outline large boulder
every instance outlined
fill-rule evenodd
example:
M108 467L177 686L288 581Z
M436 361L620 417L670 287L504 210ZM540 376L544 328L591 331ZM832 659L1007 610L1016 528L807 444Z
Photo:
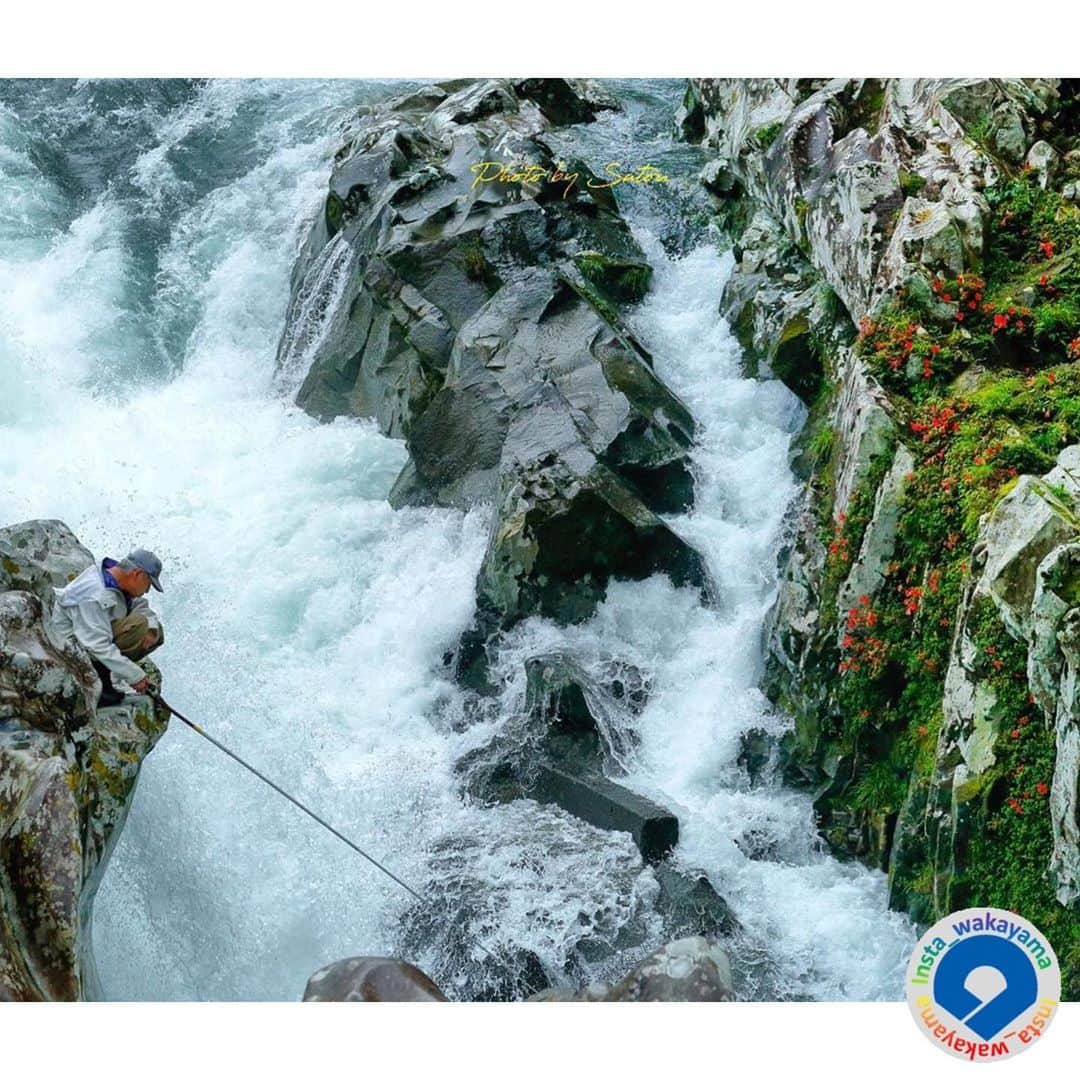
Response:
M142 760L165 730L166 720L148 696L130 696L118 707L94 710L101 685L81 648L61 649L49 638L44 621L53 585L63 585L90 562L89 554L61 522L29 522L0 530L4 578L0 595L0 1000L74 1000L101 996L91 946L92 902L128 810ZM160 686L160 672L147 661L142 661L155 686Z
M411 463L390 498L395 505L424 502L463 506L497 499L500 474L550 453L586 469L599 460L639 487L654 510L683 511L692 501L693 488L686 455L694 437L694 423L687 409L656 376L637 343L615 330L565 277L550 270L531 268L516 273L457 334L442 386L414 426L408 441Z
M469 686L485 686L481 647L491 634L535 613L569 623L589 617L611 578L669 574L677 584L707 585L702 558L656 515L686 510L694 497L689 455L696 431L689 410L654 373L650 356L624 323L619 309L643 297L651 272L610 191L579 161L563 161L552 149L550 133L564 124L590 122L598 110L615 105L589 83L557 79L482 79L429 86L375 107L357 120L336 159L325 209L313 226L294 272L293 294L278 354L278 377L307 411L324 420L341 414L374 418L385 433L408 440L409 458L389 497L395 506L430 504L468 508L483 502L497 507L489 547L477 584L479 620L462 646L458 678Z
M372 957L356 957L327 964L312 975L305 987L303 1002L444 1002L448 1000L441 990L418 968L408 963L390 958Z
M32 520L0 529L0 591L21 590L33 593L51 610L54 587L61 589L93 563L93 557L63 522L56 520Z

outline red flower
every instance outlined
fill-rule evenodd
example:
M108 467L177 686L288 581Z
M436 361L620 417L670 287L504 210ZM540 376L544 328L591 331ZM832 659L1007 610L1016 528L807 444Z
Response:
M1011 735L1013 739L1019 739L1021 734L1019 728L1012 729Z
M918 734L921 736L926 736L928 733L928 728L924 725L920 725L918 728Z
M1026 715L1019 717L1018 724L1021 726L1026 726L1029 722L1030 718Z
M1055 253L1055 246L1052 240L1043 240L1039 246L1045 258L1049 259L1053 257Z
M1046 796L1049 791L1049 787L1045 783L1040 781L1036 785L1036 790L1039 796Z

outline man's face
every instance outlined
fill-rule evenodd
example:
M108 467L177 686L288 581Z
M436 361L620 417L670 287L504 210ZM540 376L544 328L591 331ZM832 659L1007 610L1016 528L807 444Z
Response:
M131 579L132 585L132 595L138 597L146 594L151 587L152 583L149 574L144 570L136 568Z

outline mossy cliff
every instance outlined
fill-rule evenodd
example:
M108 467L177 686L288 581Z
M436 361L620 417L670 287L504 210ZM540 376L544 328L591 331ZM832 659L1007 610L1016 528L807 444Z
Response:
M683 134L716 152L702 179L716 199L718 222L735 244L737 265L721 300L753 366L782 379L809 407L794 463L806 492L794 511L784 579L769 627L767 692L796 718L783 752L788 781L812 788L823 834L835 851L888 871L891 903L924 925L957 908L988 904L1018 911L1044 929L1062 961L1066 997L1080 998L1080 634L1080 88L1074 80L692 80L679 119Z

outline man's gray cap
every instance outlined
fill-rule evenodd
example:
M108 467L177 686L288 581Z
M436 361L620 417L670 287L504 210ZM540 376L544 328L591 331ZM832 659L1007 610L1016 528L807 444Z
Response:
M162 568L161 560L152 552L142 548L134 550L128 554L127 560L145 571L150 577L153 587L158 591L163 591L159 578Z

